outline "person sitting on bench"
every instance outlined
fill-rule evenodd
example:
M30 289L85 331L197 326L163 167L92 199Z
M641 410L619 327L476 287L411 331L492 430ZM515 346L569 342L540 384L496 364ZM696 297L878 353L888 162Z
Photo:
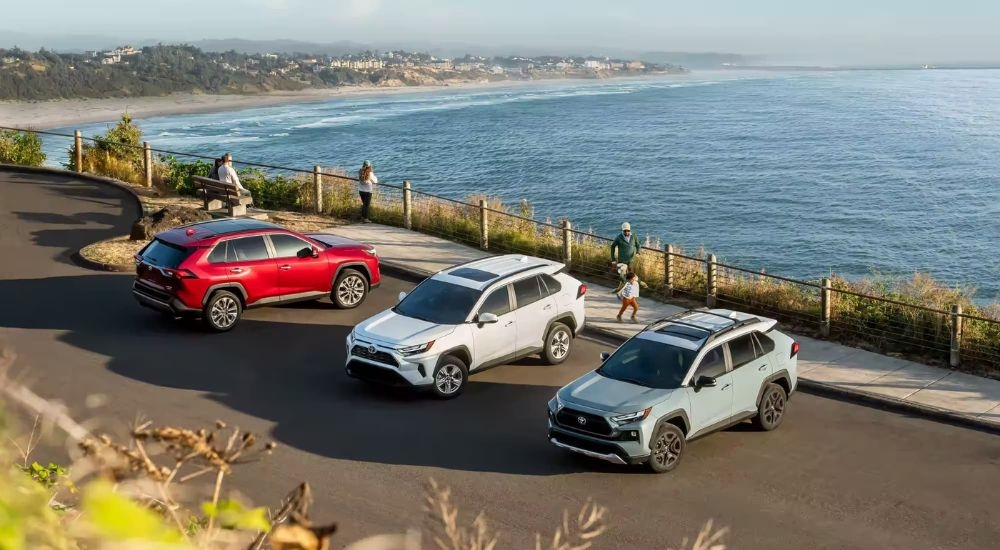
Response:
M236 186L237 190L241 196L248 196L252 198L251 192L242 186L237 172L232 165L232 158L230 153L226 153L222 158L224 163L219 168L218 177L219 181L229 183ZM253 206L252 202L249 206Z

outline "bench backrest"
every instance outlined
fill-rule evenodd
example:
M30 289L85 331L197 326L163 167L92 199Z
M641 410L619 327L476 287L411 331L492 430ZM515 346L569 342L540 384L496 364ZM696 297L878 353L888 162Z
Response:
M237 195L238 193L238 189L236 185L228 182L224 182L195 175L191 180L204 189L219 192L225 192L226 194Z

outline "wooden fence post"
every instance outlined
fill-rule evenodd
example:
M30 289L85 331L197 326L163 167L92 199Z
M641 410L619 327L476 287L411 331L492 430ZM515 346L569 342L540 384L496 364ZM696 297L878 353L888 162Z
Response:
M962 309L962 305L953 305L951 309L951 317L952 327L950 353L950 367L959 367L961 362L961 344L963 324Z
M323 211L323 193L322 182L321 165L314 165L313 179L314 193L314 209L317 214L321 214Z
M715 307L716 303L717 289L717 265L716 256L713 254L709 254L706 260L706 305L709 307Z
M147 188L152 188L152 162L150 145L148 141L144 141L143 144L144 161L145 183Z
M567 266L571 266L572 262L572 241L571 228L572 228L570 220L564 219L562 222L563 255L563 261Z
M82 148L82 134L80 130L76 130L74 138L74 151L76 172L83 173L82 159L83 155Z
M487 199L479 199L480 217L480 245L482 250L488 250L489 236Z
M665 256L664 259L665 264L664 279L664 292L667 297L673 297L675 284L674 263L674 248L672 244L666 244L664 251Z
M823 278L820 299L821 310L820 315L820 333L823 338L829 338L831 329L831 282L829 278Z
M403 222L404 228L408 230L412 229L412 203L411 184L408 180L404 180L403 185Z

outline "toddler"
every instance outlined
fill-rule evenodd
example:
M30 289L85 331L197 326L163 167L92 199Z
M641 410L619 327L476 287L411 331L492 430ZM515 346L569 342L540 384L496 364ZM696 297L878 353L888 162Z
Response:
M626 282L618 294L622 299L622 303L621 308L617 316L617 320L621 323L623 314L630 305L633 309L631 319L634 323L637 319L637 313L639 308L637 300L639 293L640 286L637 274L631 271L626 274Z

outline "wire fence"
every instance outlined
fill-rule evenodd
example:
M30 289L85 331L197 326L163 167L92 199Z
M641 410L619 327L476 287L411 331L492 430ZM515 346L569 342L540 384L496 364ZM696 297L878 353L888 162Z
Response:
M662 247L648 241L631 265L644 285L644 295L692 306L712 305L738 309L775 318L790 329L886 353L897 354L935 364L941 364L1000 379L1000 312L997 307L980 308L966 304L969 311L948 311L855 290L849 281L802 281L722 263L702 250L692 255L670 245ZM610 252L613 239L572 228L567 219L556 223L538 221L525 203L513 210L495 197L473 196L462 201L412 189L409 184L378 183L372 200L369 218L375 222L409 229L489 251L525 254L565 262L573 273L593 282L617 285L618 279ZM301 169L234 159L234 164L252 169L243 182L254 194L255 202L281 205L285 209L319 212L343 219L358 219L360 210L356 179L336 168ZM65 166L115 178L138 185L150 184L150 171L155 182L170 176L170 159L189 158L202 162L200 169L211 168L212 156L154 148L125 146L133 155L127 167L116 166L106 150L98 155L93 148L81 169L74 164L80 157L74 144L66 149L71 160ZM27 130L40 134L96 143L98 139L38 130ZM142 159L146 150L161 156L150 161L155 167L135 166L135 158ZM316 197L316 175L320 175L322 198ZM26 130L0 126L7 130Z

